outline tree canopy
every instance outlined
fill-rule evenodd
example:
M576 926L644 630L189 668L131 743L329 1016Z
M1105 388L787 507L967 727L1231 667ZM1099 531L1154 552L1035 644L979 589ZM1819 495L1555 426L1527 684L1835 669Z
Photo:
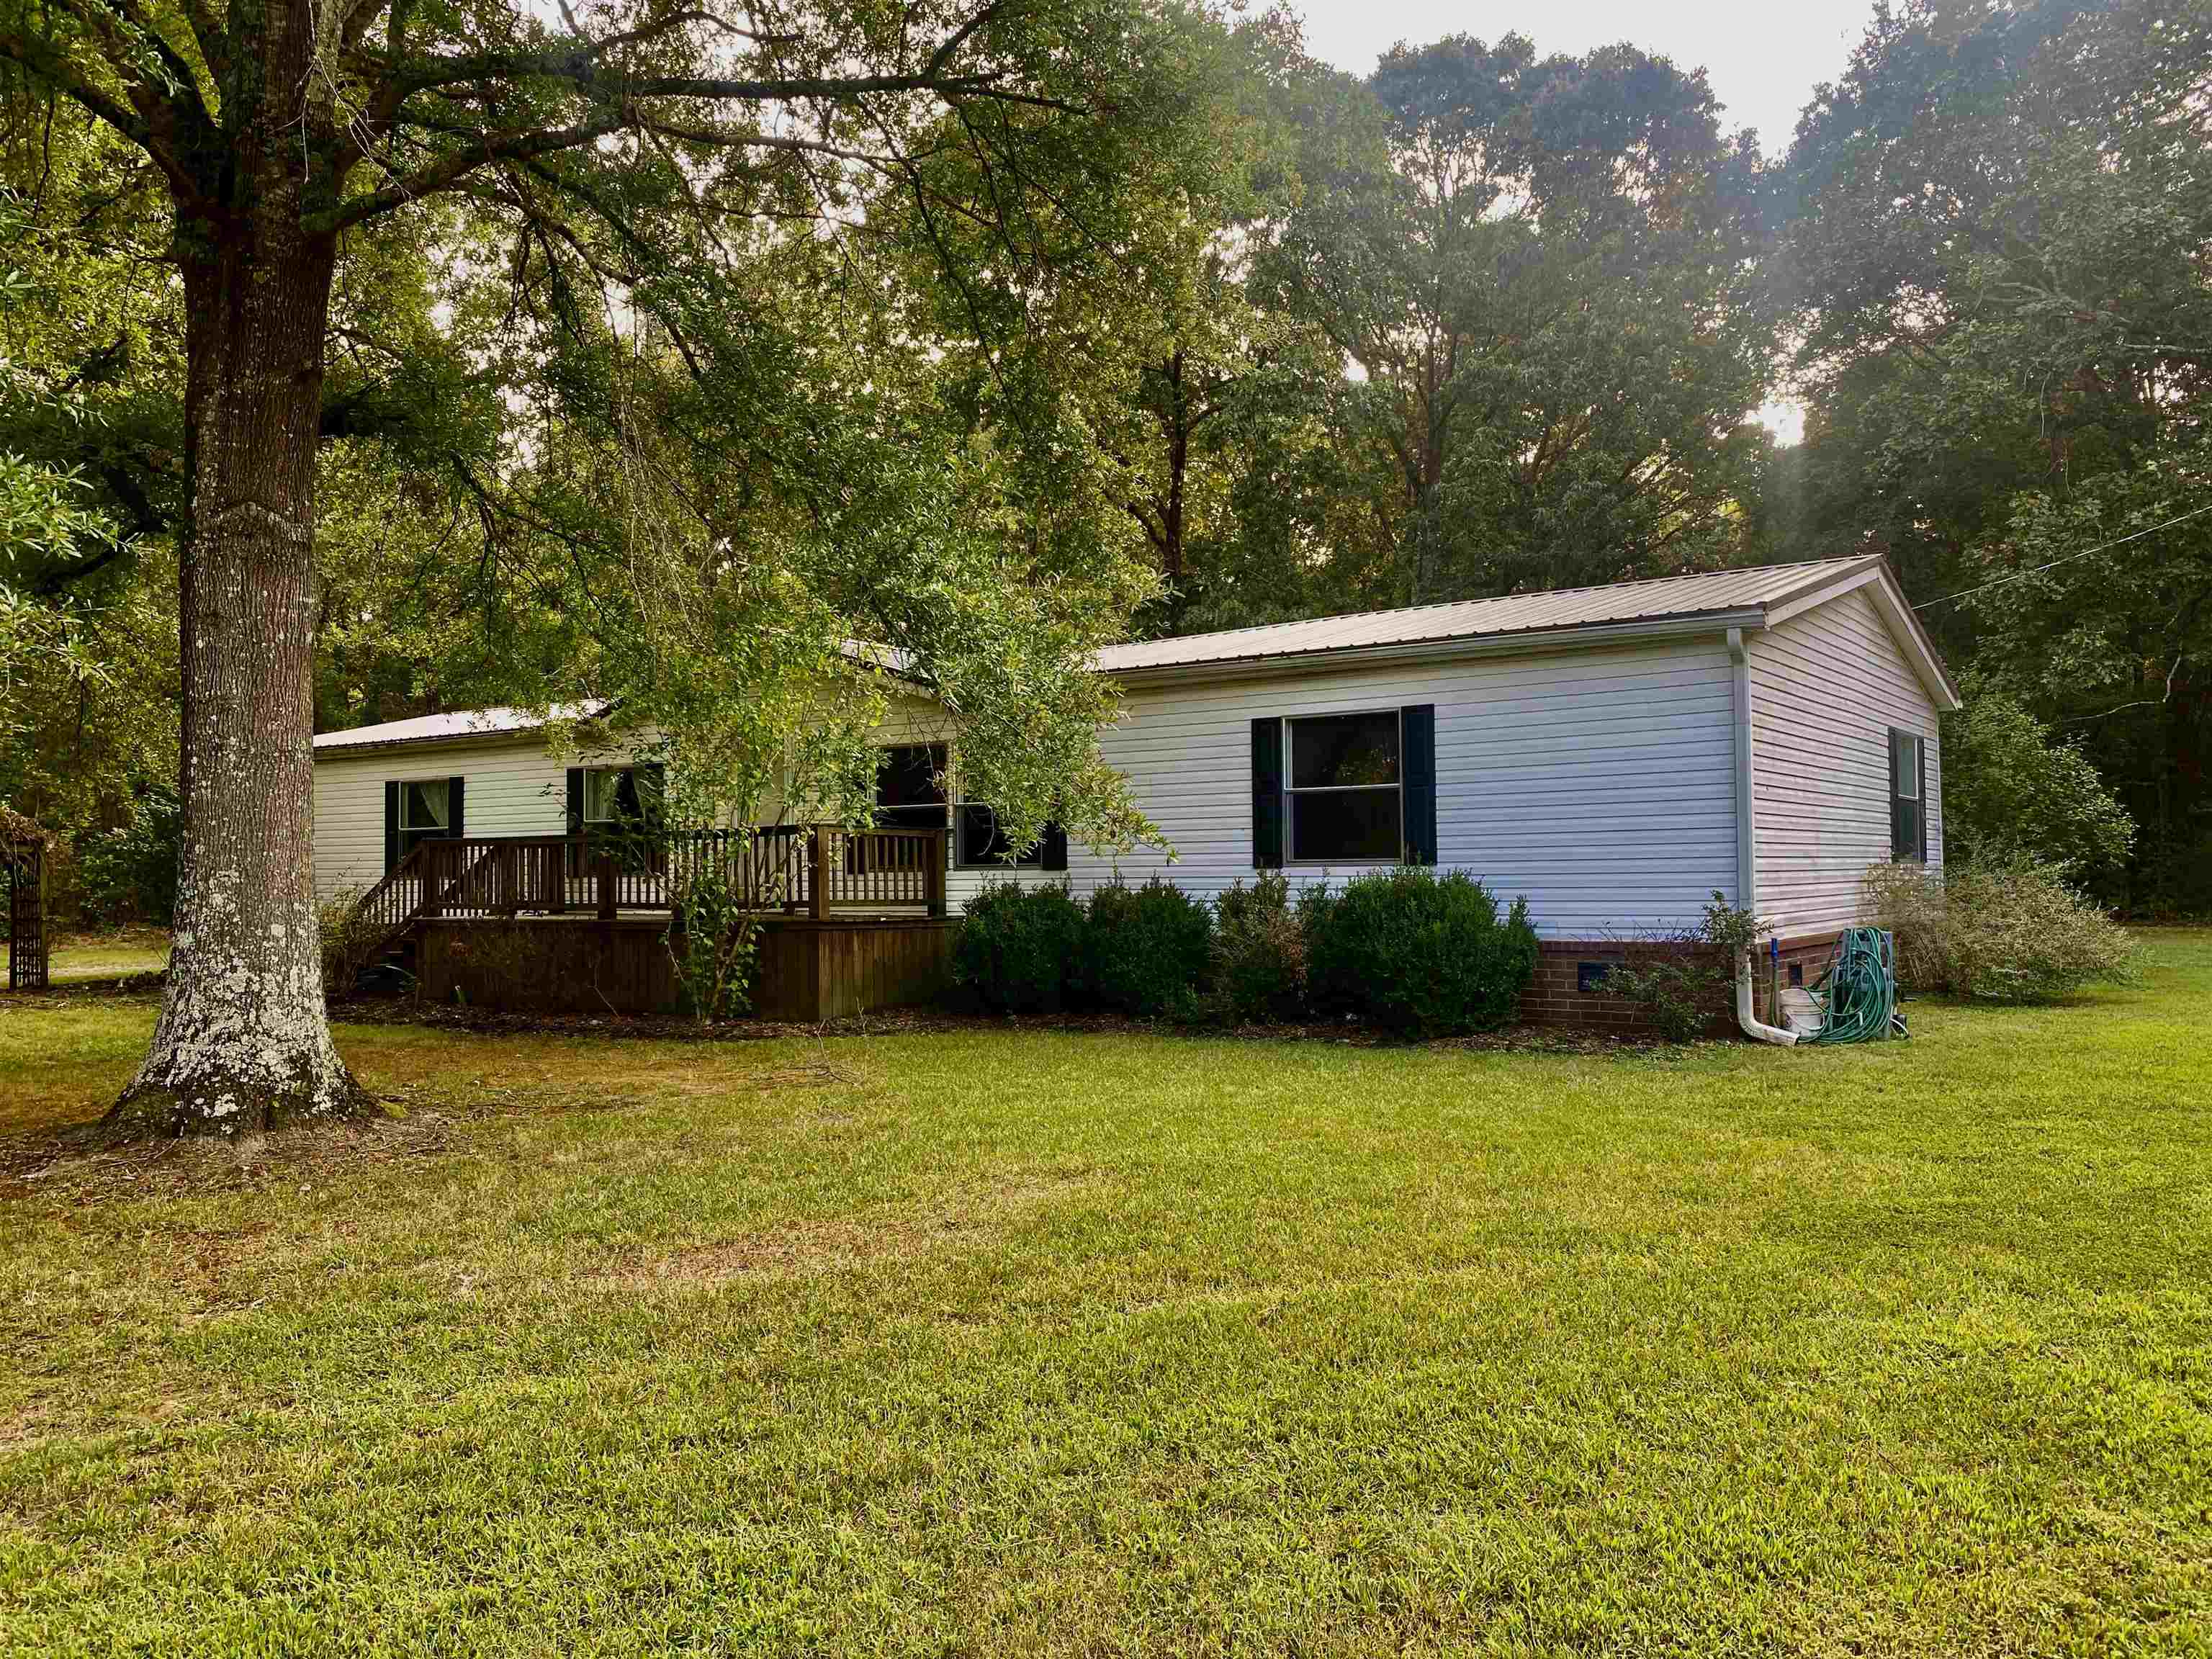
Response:
M1790 206L1776 264L1801 336L1796 367L1808 400L1807 441L1776 510L1790 544L1819 552L1873 547L1888 553L1950 655L2075 739L2145 828L2131 878L2113 881L2112 896L2148 908L2201 910L2212 902L2212 824L2203 761L2211 714L2202 671L2212 620L2212 516L2188 516L2209 504L2204 401L2212 356L2212 8L2060 0L1993 8L1919 0L1881 12L1847 71L1808 108L1790 164Z

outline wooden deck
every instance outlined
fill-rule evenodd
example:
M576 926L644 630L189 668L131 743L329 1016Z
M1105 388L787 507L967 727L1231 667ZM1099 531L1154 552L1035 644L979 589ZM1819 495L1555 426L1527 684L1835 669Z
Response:
M682 1000L675 958L686 893L708 887L752 915L761 933L753 1003L761 1018L806 1022L932 1000L943 987L954 924L945 915L946 832L941 830L851 830L831 824L625 836L612 841L572 837L476 837L421 842L359 906L390 951L411 955L421 995L480 1007L544 1012L675 1012Z

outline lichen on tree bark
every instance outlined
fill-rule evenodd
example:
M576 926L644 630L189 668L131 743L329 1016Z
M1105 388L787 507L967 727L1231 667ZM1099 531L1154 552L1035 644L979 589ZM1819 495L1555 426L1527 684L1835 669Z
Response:
M334 239L301 228L299 186L280 133L256 149L240 202L219 211L179 201L179 243L187 296L186 461L192 483L191 515L180 562L182 848L168 991L146 1063L107 1121L115 1133L242 1133L305 1119L360 1115L371 1104L337 1054L326 1020L313 882L311 672L314 622L313 487Z

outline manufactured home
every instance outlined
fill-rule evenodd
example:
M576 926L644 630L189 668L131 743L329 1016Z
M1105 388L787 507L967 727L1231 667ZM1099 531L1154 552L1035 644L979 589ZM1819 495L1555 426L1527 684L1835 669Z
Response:
M1838 930L1862 919L1865 869L1889 858L1942 861L1940 712L1957 706L1956 690L1885 562L1871 557L1721 572L1338 617L1113 647L1097 664L1122 688L1121 715L1101 744L1171 848L1107 858L1052 835L1026 850L1004 847L988 804L962 798L958 732L921 694L901 699L882 732L876 831L824 831L810 848L777 841L765 856L793 927L942 927L986 881L1067 880L1076 890L1160 873L1204 896L1274 867L1298 884L1409 860L1469 872L1504 898L1525 896L1545 945L1528 1015L1571 1021L1605 1004L1593 972L1626 938L1686 927L1717 890L1770 922L1791 963L1823 957ZM635 814L653 783L625 753L556 758L537 717L498 709L410 719L316 738L316 872L319 894L378 888L428 844L447 878L403 892L453 925L475 915L650 910L650 878L618 872L602 892L581 849ZM504 884L465 880L464 855ZM880 981L895 991L921 981L894 971Z

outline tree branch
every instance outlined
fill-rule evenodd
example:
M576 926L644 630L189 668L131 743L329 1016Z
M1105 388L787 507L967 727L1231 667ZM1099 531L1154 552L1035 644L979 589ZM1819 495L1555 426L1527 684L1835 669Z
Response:
M617 111L569 127L549 131L521 131L483 134L479 149L453 152L374 191L350 198L332 209L303 216L302 228L311 235L330 234L419 198L449 189L477 167L503 160L519 160L581 147L631 124L628 111Z
M0 33L0 58L18 64L31 76L53 88L149 154L173 181L183 180L174 159L158 144L151 126L135 111L95 87L65 58L41 49L51 43L36 41L27 36Z

